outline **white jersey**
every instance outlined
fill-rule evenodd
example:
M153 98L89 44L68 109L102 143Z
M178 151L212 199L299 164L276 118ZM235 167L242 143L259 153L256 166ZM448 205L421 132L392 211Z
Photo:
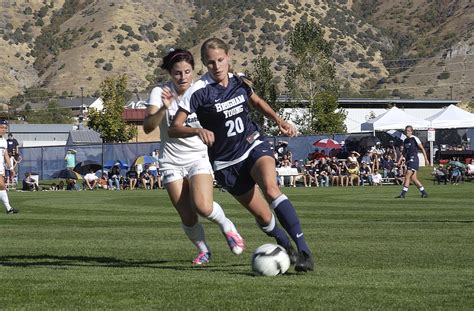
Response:
M208 159L207 147L198 136L194 136L183 138L170 138L168 135L168 130L179 108L178 104L179 99L174 98L169 108L166 110L165 115L160 125L160 132L161 140L159 162L160 170L178 167L186 166L198 160ZM161 97L162 91L162 87L154 87L151 93L147 104L161 108L163 104ZM186 122L186 126L197 128L202 128L195 113L188 115ZM174 86L172 82L168 82L164 85L167 86L175 92Z
M3 175L5 172L5 164L6 166L5 159L5 155L7 152L7 142L5 138L4 137L0 137L0 175Z

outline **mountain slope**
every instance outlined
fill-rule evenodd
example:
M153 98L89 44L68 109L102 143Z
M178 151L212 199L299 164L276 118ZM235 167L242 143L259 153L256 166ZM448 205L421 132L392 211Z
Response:
M384 1L366 0L357 2L344 0L334 1L292 1L230 1L204 0L198 1L176 0L172 1L122 0L69 0L54 2L54 7L35 1L18 1L13 5L3 2L0 24L0 52L3 56L0 65L0 78L4 86L0 91L0 101L7 102L9 98L20 93L26 88L43 87L61 94L79 94L82 86L86 95L97 93L100 83L106 76L126 73L129 78L129 89L142 91L154 84L159 74L156 70L164 53L177 44L191 49L196 57L197 71L205 72L198 58L200 42L210 36L220 37L230 43L237 71L251 70L251 61L259 55L273 58L273 69L283 91L283 79L290 56L285 41L287 35L300 19L314 19L319 22L333 46L337 72L346 90L357 96L363 96L375 89L385 89L388 95L400 96L405 94L417 97L448 97L441 83L452 84L457 97L469 101L472 97L471 84L472 6L469 0L451 1L435 0L440 8L449 8L449 15L434 9L423 1L407 0ZM435 24L425 17L430 11L437 19ZM437 77L445 68L450 74ZM436 75L426 72L426 70L436 71ZM434 49L425 51L428 46ZM447 53L449 46L453 51Z

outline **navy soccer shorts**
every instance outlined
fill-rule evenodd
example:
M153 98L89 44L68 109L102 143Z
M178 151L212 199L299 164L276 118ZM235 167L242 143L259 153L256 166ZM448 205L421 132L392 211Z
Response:
M245 194L255 186L255 182L250 173L253 166L260 157L265 156L269 156L273 158L273 152L268 142L265 141L254 148L250 153L247 159L243 161L215 172L215 178L221 186L233 195L239 196Z
M407 169L410 170L414 171L418 171L419 167L419 162L417 158L414 158L410 159L407 163Z

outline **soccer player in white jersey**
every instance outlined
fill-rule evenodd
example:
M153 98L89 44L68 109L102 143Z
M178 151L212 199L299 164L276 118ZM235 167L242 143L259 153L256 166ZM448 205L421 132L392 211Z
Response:
M12 214L17 213L20 211L10 206L8 195L6 190L5 177L5 166L7 166L11 173L12 177L16 176L15 175L14 166L13 168L12 163L7 151L7 142L4 137L7 131L8 126L8 122L5 120L0 120L0 198L6 210L6 214Z
M198 137L180 138L169 138L168 129L178 109L178 102L180 98L192 83L194 68L194 60L192 54L187 50L175 49L163 58L162 68L168 71L171 80L161 87L155 87L152 91L148 102L147 115L144 121L144 131L149 133L159 126L161 139L159 162L160 171L162 176L162 182L166 188L171 201L180 216L185 233L196 246L199 253L192 263L197 265L208 263L211 253L205 239L204 229L199 222L197 213L219 225L232 252L239 255L244 248L244 241L237 231L233 223L226 216L220 205L213 201L213 173L207 153L207 147ZM195 115L190 115L186 121L187 126L201 127Z
M296 129L276 114L270 106L253 91L249 82L243 77L230 72L230 58L228 45L218 38L212 38L205 41L201 48L201 60L209 71L185 93L179 104L180 108L169 130L170 137L199 137L208 147L210 160L213 165L216 180L248 210L252 213L262 231L276 240L278 244L287 249L296 271L305 272L315 269L312 254L306 242L296 210L286 195L281 192L277 184L275 163L270 145L264 140L256 123L251 120L250 112L253 108L276 123L283 135L296 136ZM203 128L192 128L183 126L184 120L195 113ZM299 250L296 254L286 233L290 235ZM284 230L277 226L272 210L274 211Z
M412 134L414 131L412 126L408 125L405 129L405 134L407 137L403 143L404 148L403 152L407 167L402 190L400 194L394 198L402 198L404 199L409 188L410 183L413 182L419 190L421 194L421 198L427 198L428 195L425 189L417 177L417 173L419 166L418 150L422 150L421 151L424 157L425 163L428 163L428 160L426 152L419 138ZM399 167L403 158L404 157L400 157L398 163Z

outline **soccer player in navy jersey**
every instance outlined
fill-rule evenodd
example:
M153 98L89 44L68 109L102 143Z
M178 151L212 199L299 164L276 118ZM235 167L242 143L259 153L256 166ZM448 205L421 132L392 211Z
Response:
M419 138L413 135L413 127L409 124L405 129L405 135L408 137L403 141L404 147L403 152L407 167L407 170L405 175L404 180L402 191L396 198L405 198L407 192L411 181L416 185L421 193L421 198L427 198L428 195L423 186L417 177L417 173L419 166L418 149L422 152L426 163L428 163L427 155L425 150L423 147ZM400 165L403 158L401 156L397 164Z
M229 47L220 39L212 38L205 41L201 48L201 60L209 71L185 93L179 104L180 108L169 130L169 135L173 137L183 137L198 136L208 147L209 157L214 168L216 180L244 206L256 219L258 225L266 234L275 238L278 244L287 249L296 271L310 271L314 269L312 253L306 243L297 213L286 195L282 194L277 184L275 162L270 145L262 139L260 130L250 117L250 107L255 109L276 123L283 134L289 136L296 136L296 129L276 114L271 107L252 90L250 83L243 77L230 72L230 64ZM195 112L203 128L191 128L184 125L187 116ZM296 254L285 231L278 226L271 209L273 209L280 223L296 244L298 251Z

